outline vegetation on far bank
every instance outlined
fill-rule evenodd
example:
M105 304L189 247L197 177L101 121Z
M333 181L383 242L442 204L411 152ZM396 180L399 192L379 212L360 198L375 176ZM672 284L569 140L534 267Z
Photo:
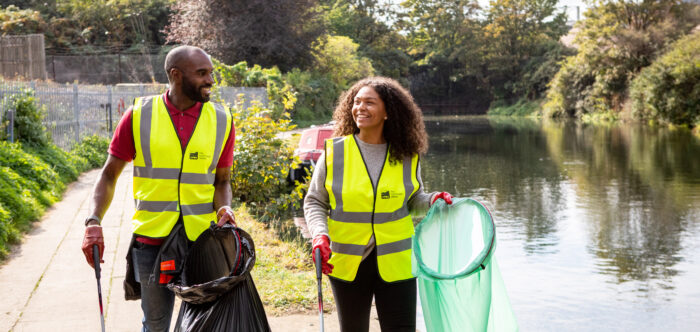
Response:
M16 110L14 121L14 143L9 142L7 136L9 119L5 117L0 120L0 179L0 261L8 255L10 246L19 242L23 233L31 229L32 222L38 220L47 208L60 199L68 183L73 182L83 171L101 166L106 161L106 153L109 143L108 139L96 136L84 137L82 142L74 145L70 152L66 152L52 143L49 132L41 123L46 111L37 107L31 91L26 91L11 97L11 109Z
M271 99L295 99L294 108L287 109L293 122L299 124L323 123L329 120L339 94L357 79L370 75L390 76L407 85L420 105L457 105L472 113L527 113L535 101L544 100L542 114L549 117L642 118L677 124L695 125L694 115L699 113L697 105L676 102L680 97L697 100L694 66L666 60L661 71L685 71L671 76L685 80L682 84L669 81L659 84L650 79L639 79L633 92L632 82L663 55L682 46L673 43L700 24L700 3L677 0L595 0L587 2L584 18L570 28L567 15L557 0L494 0L483 6L476 0L454 1L450 0L389 2L376 0L253 0L242 2L211 0L186 2L170 0L126 0L117 2L84 0L57 1L23 0L0 0L0 34L45 33L50 52L61 54L132 52L164 52L175 44L184 43L202 47L226 65L240 69L247 66L256 74L251 81L223 80L230 84L267 87ZM687 52L689 62L698 63L697 56ZM265 85L259 82L260 75L270 78ZM282 109L272 104L273 111L280 113Z

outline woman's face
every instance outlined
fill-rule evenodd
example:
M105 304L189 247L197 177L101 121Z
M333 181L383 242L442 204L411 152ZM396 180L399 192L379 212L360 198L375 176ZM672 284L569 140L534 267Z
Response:
M360 89L354 98L354 103L352 109L353 118L357 126L360 130L375 129L383 129L383 125L385 120L386 114L384 103L377 92L372 87L366 86Z

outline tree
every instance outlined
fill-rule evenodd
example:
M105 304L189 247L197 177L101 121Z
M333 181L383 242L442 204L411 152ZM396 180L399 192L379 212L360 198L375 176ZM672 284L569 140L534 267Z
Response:
M599 0L585 13L586 19L579 23L580 30L575 39L575 44L579 45L578 54L568 59L551 82L544 113L555 116L566 114L580 116L589 113L609 113L614 115L622 111L628 96L628 88L631 81L642 69L650 65L666 47L688 32L700 22L700 6L692 3L686 3L680 0L643 0L639 1L627 0Z
M549 68L559 60L562 49L557 40L567 31L566 22L566 16L564 12L556 12L557 0L494 0L488 9L486 24L484 28L484 43L485 49L484 60L487 64L489 82L497 99L502 99L511 102L518 98L527 97L534 100L544 89L543 84L535 85L523 81L524 76L534 76L536 72L549 74L548 80L553 76L554 72L550 72L545 68L539 68L544 64Z
M376 0L330 0L325 4L326 12L325 16L328 23L328 30L331 35L346 36L359 45L358 51L360 55L370 59L377 74L403 80L408 76L411 59L406 52L408 48L408 42L406 38L390 26L390 21L396 14L391 2L383 2Z
M313 44L324 33L324 27L320 18L316 1L312 0L258 0L238 1L216 0L189 0L176 2L172 7L173 13L166 28L167 42L180 43L201 47L226 63L236 63L244 61L266 67L277 66L284 71L297 67L306 68L314 62L311 52Z
M477 81L466 84L475 91L483 80L481 67L482 63L482 49L480 39L481 23L477 20L480 9L476 0L407 0L401 4L407 10L399 24L408 35L410 43L410 54L415 58L412 80L412 91L416 92L419 99L439 100L447 102L464 95L464 82L468 80Z

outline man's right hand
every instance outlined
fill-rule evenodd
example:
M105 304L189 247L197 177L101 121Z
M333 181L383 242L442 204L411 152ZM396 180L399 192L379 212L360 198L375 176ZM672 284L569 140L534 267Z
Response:
M84 254L89 265L94 268L93 253L93 246L97 245L99 250L100 264L105 262L102 260L104 248L104 241L102 231L102 227L99 225L90 225L85 228L85 233L82 245L82 250Z
M318 235L313 239L312 244L312 256L315 262L316 249L318 248L320 249L322 270L323 274L327 275L331 273L334 267L332 264L328 263L328 261L331 255L331 250L328 236L324 235Z

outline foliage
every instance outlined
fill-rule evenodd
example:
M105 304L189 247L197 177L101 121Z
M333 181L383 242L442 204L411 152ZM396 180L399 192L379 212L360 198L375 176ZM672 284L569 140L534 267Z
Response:
M47 146L50 142L49 134L42 122L46 112L45 107L38 107L35 101L33 90L24 90L19 93L10 96L9 110L14 112L14 118L13 135L15 140L31 146ZM9 112L5 112L0 127L2 130L3 139L8 139L6 136L10 125Z
M360 55L358 51L359 45L353 42L350 38L343 36L330 36L324 41L320 41L314 49L314 54L316 66L313 70L302 71L297 68L285 74L284 80L294 88L297 100L293 112L293 118L296 123L322 123L330 120L334 109L334 105L339 95L356 81L374 74L374 69L369 59Z
M270 111L263 108L259 103L253 102L252 106L243 110L240 103L234 107L233 118L237 128L237 146L231 176L233 195L234 200L248 204L253 211L260 216L262 221L268 221L286 211L293 205L299 205L302 195L298 185L287 183L287 177L290 169L298 162L293 155L293 149L277 135L294 128L286 113L282 118L275 120L265 115Z
M409 73L409 68L412 58L407 54L408 46L408 39L396 29L391 26L390 21L397 14L389 4L374 0L329 0L326 6L325 15L327 22L329 34L335 36L346 36L359 45L357 49L359 56L368 58L378 75L391 77L407 83L405 79Z
M6 244L16 242L19 240L19 232L16 228L12 226L12 218L9 212L3 207L2 203L0 203L0 259L5 258L9 252L7 249Z
M39 12L31 9L20 9L14 5L10 5L5 8L0 8L0 35L18 35L36 33L40 33L47 29L47 25Z
M285 71L296 67L305 68L312 64L311 48L313 43L325 32L314 0L256 0L242 1L210 0L208 1L179 1L174 4L166 31L168 41L201 47L226 63L235 63L245 61L267 67L277 66Z
M578 54L567 59L551 83L544 110L545 114L557 116L566 114L580 116L589 113L619 112L623 108L630 82L639 71L650 64L664 48L700 22L700 6L675 0L663 0L661 1L599 1L586 12L586 20L579 22L580 31L575 38L575 44L579 45Z
M531 101L525 98L522 98L515 103L510 105L502 103L501 104L497 103L492 104L487 114L494 116L523 116L536 115L541 107L541 100L537 100Z
M292 87L287 82L283 80L282 75L277 67L267 68L262 68L257 64L252 67L248 67L247 62L243 61L233 65L228 65L216 59L212 59L214 64L215 94L217 93L216 88L220 86L251 87L266 87L268 99L268 107L271 111L270 116L274 119L279 119L286 112L292 109L296 101L296 97Z
M358 55L357 52L359 45L353 42L350 38L343 36L329 36L325 42L319 42L314 49L314 55L316 63L315 70L328 75L335 84L347 88L352 83L360 79L374 75L374 69L369 59Z
M564 12L556 12L557 0L497 0L491 2L487 12L487 19L483 28L484 54L489 81L493 88L493 94L499 99L511 100L519 97L536 98L540 95L538 89L521 81L523 76L528 72L533 73L543 65L550 65L559 61L555 53L547 57L549 49L556 49L559 37L566 32L566 16Z
M106 161L110 140L107 138L96 135L89 136L83 137L80 143L76 144L72 147L71 152L77 163L79 163L83 160L87 161L87 166L85 169L97 168L102 166Z
M344 87L336 84L328 74L323 74L317 71L302 71L297 68L285 74L285 81L292 85L296 94L297 101L293 111L293 118L295 123L300 124L315 124L327 122L331 119L336 100L340 94L344 89Z
M20 143L11 143L3 140L0 144L0 166L8 167L16 171L19 175L36 183L41 191L46 192L47 200L56 199L64 188L59 176L50 166L43 162L38 158L23 151Z
M657 119L674 124L681 124L700 125L700 33L696 32L675 42L668 51L650 66L643 69L631 84L630 93L632 101L632 109L636 117Z
M61 182L66 183L74 181L82 171L88 169L87 165L87 161L73 154L66 152L52 143L42 147L35 147L27 145L22 146L23 150L30 154L35 156L48 165L58 174Z
M62 53L79 53L99 51L123 51L136 44L145 45L157 45L165 43L162 32L169 13L171 0L122 0L118 1L72 0L48 1L32 0L28 1L9 1L25 10L19 10L12 5L0 11L3 24L0 28L0 34L44 33L46 37L45 43L48 49Z

